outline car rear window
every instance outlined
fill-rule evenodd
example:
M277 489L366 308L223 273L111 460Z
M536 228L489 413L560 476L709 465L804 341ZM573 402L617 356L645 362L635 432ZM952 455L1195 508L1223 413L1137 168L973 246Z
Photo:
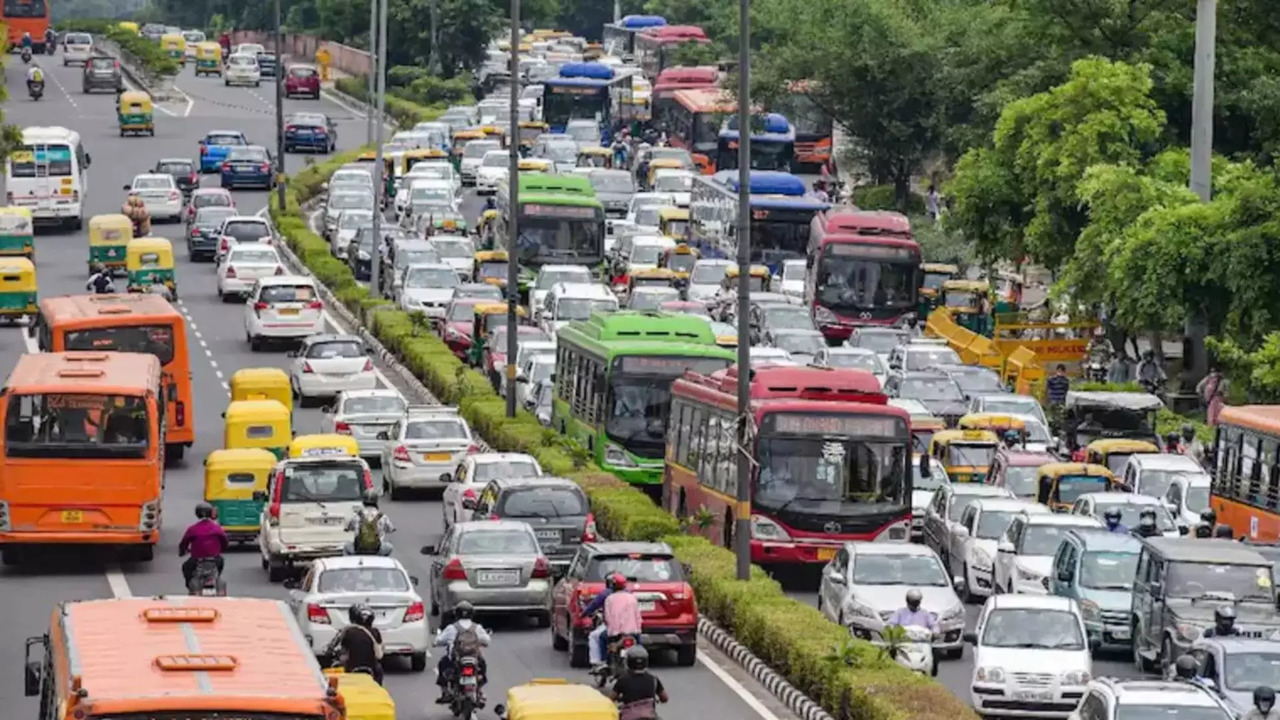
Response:
M271 233L269 227L262 223L251 221L228 222L223 233L233 238L238 242L256 242L263 238L270 237Z
M270 285L262 288L259 298L261 302L272 303L301 302L308 302L315 298L315 288L310 285Z
M194 169L193 162L185 161L160 162L156 171L176 175L189 175Z
M498 515L505 518L522 518L527 517L548 518L585 515L588 513L586 500L581 491L576 488L548 486L518 487L509 489L501 498L497 511Z
M340 411L344 414L401 413L405 408L405 403L400 397L384 396L364 396L347 398Z
M286 502L355 502L361 500L365 488L363 483L364 467L360 463L352 461L329 461L323 462L290 463L284 468L284 482L281 493L282 500Z
M214 207L233 207L232 198L228 193L216 192L196 194L193 198L195 208Z
M91 65L94 70L114 70L116 61L112 58L108 57L100 57L91 59Z
M467 440L468 436L464 424L459 420L417 420L407 423L405 431L405 439L412 440Z
M269 158L266 150L260 147L242 147L237 149L230 151L228 155L229 160L266 162Z
M327 341L314 343L307 350L306 357L310 359L325 359L356 358L364 355L362 344L357 342L344 340L342 341Z
M168 177L142 177L135 179L133 186L134 190L147 190L168 189L172 187L172 180Z
M407 592L411 588L403 572L393 568L347 568L324 571L317 582L317 593Z
M513 478L538 476L540 474L536 465L531 460L506 460L481 463L477 463L472 482L481 483L500 478Z
M297 78L312 78L318 76L315 70L311 68L292 68L289 72L290 76Z
M235 134L223 133L212 133L207 136L206 141L206 145L223 146L242 146L247 144L243 137Z
M648 554L631 554L615 556L597 556L591 559L586 570L585 581L602 582L610 574L619 573L631 580L641 582L683 582L682 568L670 555Z
M222 224L226 219L236 213L233 209L222 206L201 207L197 212L195 217L194 224L204 227Z
M250 264L279 264L279 259L274 251L267 249L243 248L232 248L230 255L230 262L233 264L237 263Z
M526 531L515 529L471 531L462 534L459 540L457 554L462 555L511 555L536 554L540 552L536 540Z
M70 33L65 36L65 43L69 45L89 45L92 41L90 35L82 33Z

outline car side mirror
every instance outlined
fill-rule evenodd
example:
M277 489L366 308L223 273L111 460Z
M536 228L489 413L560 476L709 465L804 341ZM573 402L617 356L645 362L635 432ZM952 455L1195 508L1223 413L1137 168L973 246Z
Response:
M286 357L295 358L299 356L299 352L296 350L291 350L286 353Z
M440 482L445 483L449 483L453 481L453 474L445 472L447 473L442 473L439 477Z
M966 632L962 634L962 640L967 643L974 645L978 644L977 643L977 634L974 632Z
M926 452L922 452L919 465L921 474L924 477L931 477L931 464L930 455Z
M265 491L257 490L259 491L254 491L252 496L254 501L259 502L266 502L268 498Z
M476 502L474 498L464 498L462 502L462 506L464 509L473 511L477 508Z
M1154 597L1159 598L1163 597L1163 584L1160 582L1154 582L1149 585L1149 593Z
M388 432L382 431L384 432L380 432L376 435L376 439L385 441L390 439Z
M294 577L289 577L284 580L283 585L284 588L290 590L297 590L301 587L301 583L299 579Z
M968 527L961 525L957 525L953 530L954 534L959 538L968 538L970 534Z
M43 671L41 662L33 661L27 663L24 669L24 695L28 697L34 697L40 695Z
M409 576L410 581L412 585L416 587L420 584L420 579L416 576Z
M1070 583L1072 578L1070 572L1066 570L1062 570L1057 573L1057 581L1065 583Z
M1180 535L1184 536L1189 534L1191 528L1187 525L1179 525L1178 528Z
M198 145L202 146L206 145L206 140L202 139L198 141Z
M420 548L420 554L429 556L433 556L437 554L437 547L433 545L425 545Z
M964 577L960 576L954 576L952 580L952 586L956 593L963 596L967 587L967 583Z
M335 410L334 405L325 405L321 407L321 412L327 414L333 414Z
M127 192L131 190L132 189L131 185L127 184L126 184L122 186L122 189Z
M86 152L85 159L85 163L84 163L86 168L90 166L92 161L91 159L91 155L90 155Z

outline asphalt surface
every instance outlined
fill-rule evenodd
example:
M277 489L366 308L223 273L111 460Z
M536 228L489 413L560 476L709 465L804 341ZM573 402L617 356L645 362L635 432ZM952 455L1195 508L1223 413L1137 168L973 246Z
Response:
M0 569L0 608L5 608L0 636L0 704L11 709L5 716L35 716L37 701L22 697L21 670L23 639L46 632L54 603L67 600L183 593L177 543L203 493L202 457L222 445L221 415L229 399L227 380L240 367L287 366L284 352L251 353L245 341L240 307L218 301L212 265L190 263L179 237L182 225L155 225L154 233L174 239L181 309L188 320L197 440L184 465L167 471L161 542L153 562L121 565L110 555L84 551L57 553L25 567ZM123 199L122 186L162 157L197 157L197 140L212 129L240 129L254 142L274 147L273 88L225 88L217 78L194 78L188 70L177 83L191 101L157 107L155 138L119 138L113 94L80 94L80 68L62 68L60 55L43 61L48 81L44 99L31 102L25 90L25 67L13 61L5 69L9 100L4 106L5 120L18 126L61 125L78 131L92 159L86 193L86 220L96 214L118 212ZM684 669L661 659L654 665L674 701L661 710L665 720L694 720L711 708L722 717L786 720L787 714L769 699L748 680L749 690L733 679L745 675L714 653L703 652L697 665ZM497 619L485 622L495 633L489 656L491 705L505 696L505 688L540 677L563 677L586 682L586 673L569 668L567 654L553 651L548 631ZM87 276L87 238L85 233L45 233L36 238L36 257L41 296L84 293ZM424 582L419 591L426 597L427 564L417 549L438 540L443 530L438 499L383 503L399 530L392 538L400 561ZM434 659L425 674L391 667L386 682L397 703L399 718L448 718L448 710L434 704ZM228 555L225 576L231 594L285 599L286 589L268 582L256 549ZM351 110L328 101L289 100L285 111L307 110L327 112L339 123L339 150L361 145L365 136L365 121ZM0 368L7 373L20 354L33 350L20 327L0 328ZM267 195L262 191L236 191L237 206L248 215L266 207ZM320 410L295 410L295 425L301 433L320 431ZM287 173L299 171L306 159L292 154L286 158ZM468 215L475 216L480 205L474 198L468 201ZM218 186L217 175L202 176L204 186Z

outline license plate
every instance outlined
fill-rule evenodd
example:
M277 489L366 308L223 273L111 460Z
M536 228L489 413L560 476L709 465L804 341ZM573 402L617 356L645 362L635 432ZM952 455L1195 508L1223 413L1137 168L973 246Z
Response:
M508 585L515 584L518 580L518 572L514 571L481 571L477 573L477 581L483 585Z
M201 594L203 596L216 596L217 592L216 588L207 587L202 589Z
M431 462L446 462L451 459L451 455L448 453L427 453L423 455L424 461Z
M536 537L540 540L553 540L558 541L560 537L560 532L553 530L541 530L536 532Z
M282 316L295 316L299 315L300 309L288 308L278 310L278 314Z
M465 675L460 677L459 682L461 686L473 686L477 684L477 677Z
M828 561L835 557L836 548L817 548L816 555L817 559L821 561Z
M650 601L648 602L642 602L638 603L639 607L642 612L650 612L655 610L655 602Z
M1053 699L1053 695L1052 691L1044 690L1039 690L1029 691L1015 691L1014 696L1016 700L1029 701L1049 701Z
M343 523L344 519L342 517L326 516L324 517L316 517L308 518L308 523L319 525L335 525Z
M73 524L82 523L83 521L83 512L79 510L65 510L61 512L61 519L63 523Z

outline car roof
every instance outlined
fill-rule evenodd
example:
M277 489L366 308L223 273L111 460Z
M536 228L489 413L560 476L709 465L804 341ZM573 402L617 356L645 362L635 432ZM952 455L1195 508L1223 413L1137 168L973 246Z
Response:
M576 273L580 272L589 274L589 270L585 267L580 265L556 264L545 264L540 267L538 271L538 275L545 273L560 272L558 273L568 272L572 272Z
M270 226L270 222L265 218L254 215L237 214L226 218L227 222L250 222L258 224Z
M320 570L350 569L363 568L378 568L397 569L402 571L406 570L399 561L392 557L368 555L358 556L338 556L319 558L315 561L320 564Z
M1020 400L1034 402L1038 405L1039 401L1035 397L1019 393L1007 392L995 392L993 393L984 393L977 398L979 402L984 402L988 400L1008 400L1016 398Z
M214 195L212 194L231 196L230 191L224 188L216 187L218 188L212 188L200 187L193 190L193 195Z
M867 348L843 346L825 348L829 355L836 355L879 356L876 352ZM912 401L917 403L920 401Z
M936 557L934 551L927 546L913 543L893 543L862 541L850 541L843 544L847 549L857 554L874 555L908 555L918 557Z
M339 397L343 399L374 397L401 397L399 391L393 388L373 388L375 389L353 390L344 390L339 393Z
M1134 679L1121 679L1106 678L1105 682L1112 691L1118 705L1140 705L1202 707L1222 707L1205 688L1191 683L1174 680Z
M975 507L980 511L1005 512L1024 512L1031 516L1048 515L1053 514L1046 508L1040 504L1025 500L1000 496L978 498L969 504Z
M990 597L987 602L993 610L998 609L1041 609L1070 611L1074 609L1075 603L1072 599L1060 596L1024 594L997 594Z
M165 157L157 160L157 164L172 163L184 163L194 165L195 161L190 158L182 157Z
M299 275L277 275L258 278L257 282L263 286L292 285L306 285L314 287L316 283L312 277Z
M1185 469L1202 473L1207 472L1195 460L1185 455L1164 453L1140 453L1131 456L1129 462L1134 463L1139 470L1178 470Z
M414 269L420 269L424 268L428 269L445 270L443 271L453 272L452 266L443 262L434 262L432 263L414 263L406 267L406 271ZM444 289L452 289L450 288L441 288Z
M1004 456L1009 466L1016 467L1035 467L1056 462L1058 461L1051 453L1045 452L1007 451Z
M454 527L460 532L466 533L471 532L481 532L501 530L523 530L532 533L532 528L525 521L497 519L499 520L475 520L455 523Z
M323 333L306 337L303 341L304 344L316 344L324 342L355 342L363 344L363 340L359 336L351 334Z
M1138 505L1163 506L1163 502L1158 498L1136 493L1109 492L1100 491L1081 494L1078 499L1087 497L1093 500L1095 504L1100 506L1123 505Z
M933 365L933 368L945 373L970 374L980 374L984 373L998 375L995 371L989 368L971 365L944 363ZM908 349L915 349L913 346Z
M539 487L567 487L579 489L577 483L566 478L551 476L541 476L534 478L506 478L491 480L502 490L518 487L522 488L534 486Z
M1167 560L1176 562L1211 563L1222 564L1270 566L1271 564L1259 553L1248 546L1231 540L1182 537L1157 537L1146 538L1144 541L1152 551Z
M135 175L134 180L135 184L140 179L149 179L147 178L163 179L172 182L173 176L167 173L155 172L147 172Z
M1028 513L1028 524L1043 526L1071 526L1094 527L1102 525L1098 520L1090 516L1048 512L1044 513Z
M477 465L490 463L509 462L519 460L530 461L536 463L536 459L531 455L524 453L500 452L492 452L488 453L482 453L469 456L470 460Z
M1141 550L1141 541L1130 533L1116 533L1101 527L1080 527L1069 530L1066 535L1078 538L1086 551L1102 551L1137 552Z

